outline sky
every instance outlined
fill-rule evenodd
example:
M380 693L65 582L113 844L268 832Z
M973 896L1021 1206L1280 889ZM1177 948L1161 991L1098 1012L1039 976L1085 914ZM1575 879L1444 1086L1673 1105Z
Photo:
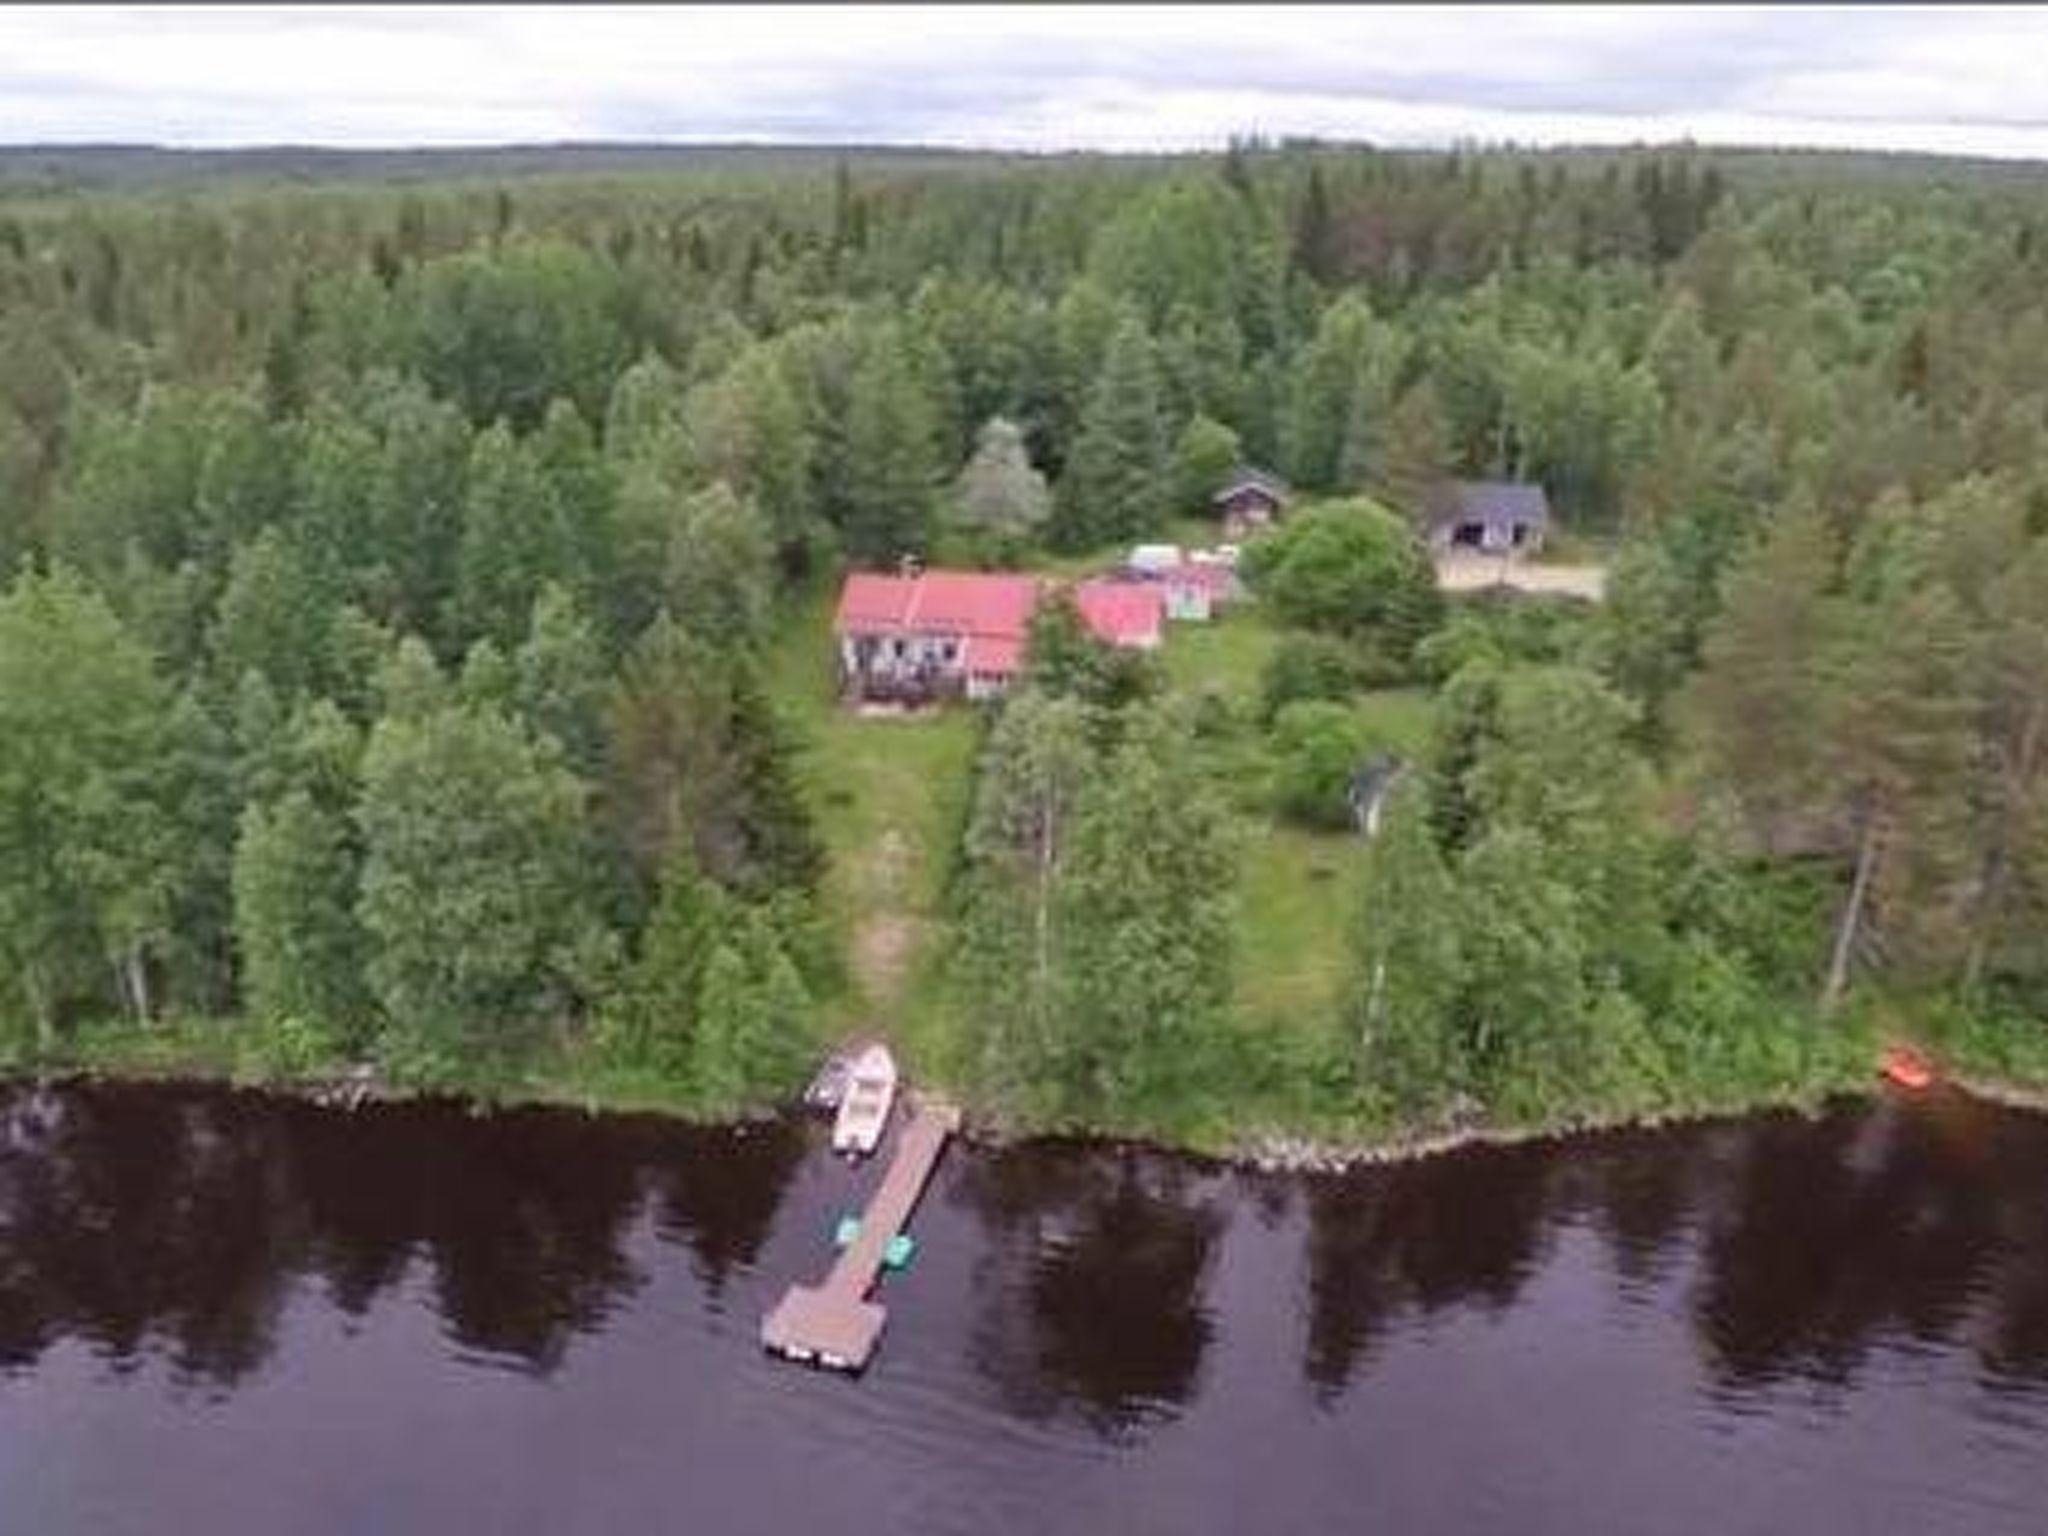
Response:
M1039 150L1216 148L1232 134L1313 135L1395 145L1672 141L1906 149L2048 160L2048 9L1946 7L1597 7L699 7L195 8L11 7L0 9L0 143L154 143L193 147L288 143L359 147L584 141L910 143Z

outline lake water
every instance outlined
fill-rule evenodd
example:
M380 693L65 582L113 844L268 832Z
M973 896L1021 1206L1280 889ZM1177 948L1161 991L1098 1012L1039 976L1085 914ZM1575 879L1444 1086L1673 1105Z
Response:
M1257 1176L1149 1152L1061 1144L950 1151L917 1218L917 1261L885 1285L891 1318L876 1365L857 1383L765 1358L757 1320L789 1281L823 1271L833 1223L877 1175L832 1162L807 1123L707 1132L647 1120L396 1105L348 1113L226 1091L156 1087L0 1088L0 1533L795 1532L843 1527L884 1532L1914 1533L2048 1531L2048 1121L1949 1097L1471 1153L1341 1176Z

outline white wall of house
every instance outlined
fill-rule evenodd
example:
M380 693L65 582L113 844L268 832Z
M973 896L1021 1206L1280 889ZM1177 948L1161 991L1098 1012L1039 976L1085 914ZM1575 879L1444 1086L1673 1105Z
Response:
M1185 583L1169 581L1164 585L1164 600L1165 616L1170 620L1200 622L1208 622L1212 616L1211 589L1204 583Z
M965 641L960 637L948 634L914 634L905 636L841 637L841 660L847 672L877 678L905 677L933 669L942 674L959 674ZM865 666L861 660L864 647L868 652Z
M1165 616L1205 626L1212 610L1207 582L1166 582L1165 587Z

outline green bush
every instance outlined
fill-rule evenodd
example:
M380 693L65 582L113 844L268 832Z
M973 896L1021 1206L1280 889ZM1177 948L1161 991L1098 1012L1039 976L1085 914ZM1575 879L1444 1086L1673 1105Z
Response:
M1283 635L1274 647L1262 671L1260 683L1260 718L1269 725L1285 707L1299 702L1345 700L1355 695L1361 687L1357 654L1349 644L1332 636L1294 632Z
M1594 624L1587 606L1579 602L1509 591L1466 595L1452 599L1445 624L1418 644L1414 657L1416 669L1429 681L1441 683L1474 661L1545 664L1583 662L1588 656Z
M1251 544L1244 553L1241 569L1255 592L1283 624L1346 637L1405 667L1411 660L1416 646L1438 622L1442 604L1429 554L1416 533L1397 516L1367 499L1329 502L1298 512L1278 531Z
M1273 731L1275 809L1282 815L1306 827L1339 830L1351 824L1346 794L1350 780L1367 746L1357 714L1345 706L1321 700L1289 704L1276 715Z

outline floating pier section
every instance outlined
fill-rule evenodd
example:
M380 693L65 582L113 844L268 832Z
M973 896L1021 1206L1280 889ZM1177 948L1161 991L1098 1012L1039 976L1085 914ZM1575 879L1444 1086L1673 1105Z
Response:
M959 1110L943 1102L919 1099L898 1137L889 1168L861 1218L856 1236L839 1254L827 1277L817 1286L794 1284L763 1320L760 1336L765 1349L788 1358L854 1373L864 1368L873 1354L886 1320L886 1308L868 1298L882 1271L890 1243L903 1230L960 1119Z

